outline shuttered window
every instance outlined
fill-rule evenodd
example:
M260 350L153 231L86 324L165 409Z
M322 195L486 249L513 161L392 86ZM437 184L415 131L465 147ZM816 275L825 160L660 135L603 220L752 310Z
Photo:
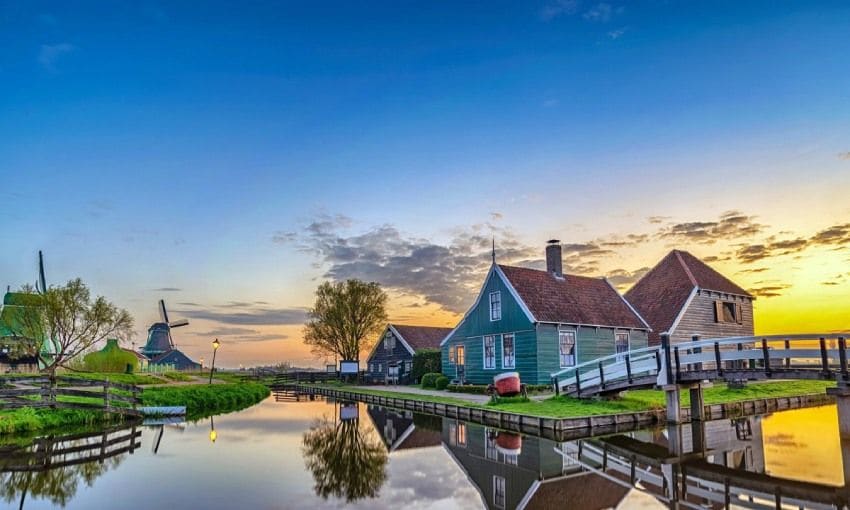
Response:
M743 324L743 311L741 303L719 300L715 302L715 322L722 323L732 323Z
M490 314L490 321L496 321L501 319L501 301L500 292L496 291L489 294Z

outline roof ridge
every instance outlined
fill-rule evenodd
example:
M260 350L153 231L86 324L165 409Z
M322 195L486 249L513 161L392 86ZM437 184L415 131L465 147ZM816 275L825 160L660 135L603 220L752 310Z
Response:
M503 268L505 267L513 269L525 270L537 272L549 275L551 274L547 270L543 269L539 269L527 267L510 265L504 264L497 264L498 266ZM563 277L580 278L592 280L606 280L606 276L595 276L581 275L572 273L568 273L564 272L562 276Z
M691 283L696 287L700 286L699 285L696 279L688 266L684 260L681 255L680 250L672 250L675 254L677 259L682 267L686 273Z

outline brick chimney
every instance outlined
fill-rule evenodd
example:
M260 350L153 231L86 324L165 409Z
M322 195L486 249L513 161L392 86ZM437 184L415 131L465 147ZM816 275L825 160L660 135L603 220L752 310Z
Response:
M556 239L552 239L547 242L545 253L546 253L546 266L547 272L557 277L563 277L562 260L562 251L560 241Z

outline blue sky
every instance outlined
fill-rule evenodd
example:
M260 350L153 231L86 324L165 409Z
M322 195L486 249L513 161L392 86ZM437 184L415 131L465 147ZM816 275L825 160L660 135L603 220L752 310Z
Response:
M843 2L561 2L374 2L226 3L4 2L0 6L0 201L7 249L0 253L1 282L14 287L34 279L34 252L44 248L53 284L77 275L135 314L142 336L160 296L199 319L185 333L186 350L202 349L208 333L228 331L245 355L232 354L231 362L255 363L270 357L310 361L300 345L298 318L249 327L223 312L228 304L245 314L291 312L309 305L312 289L323 277L364 276L331 255L334 246L382 246L380 270L390 271L389 259L412 256L413 246L440 246L452 254L482 251L474 236L517 244L516 258L534 264L529 255L551 236L575 243L643 234L650 240L595 261L578 252L575 265L593 273L633 272L653 263L671 246L661 231L678 223L719 221L725 211L739 211L762 227L753 238L673 239L680 246L733 265L738 242L769 244L770 236L808 237L850 221L846 197L850 182L850 67L850 6ZM386 272L367 273L393 290L398 318L449 324L474 292L478 268L460 275L472 281L449 300L418 291L429 282L401 282ZM402 242L387 242L382 226L390 226Z

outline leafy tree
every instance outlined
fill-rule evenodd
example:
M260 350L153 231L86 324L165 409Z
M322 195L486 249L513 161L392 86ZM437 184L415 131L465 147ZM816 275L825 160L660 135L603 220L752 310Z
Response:
M442 368L441 353L440 349L422 349L416 351L413 357L412 364L412 369L411 376L414 382L419 382L425 374L441 372Z
M351 502L368 497L375 498L387 477L386 468L388 457L386 447L371 427L361 427L358 420L346 420L335 423L326 417L317 421L304 435L302 441L306 468L312 473L315 482L314 491L324 499L333 496Z
M387 321L386 306L388 296L377 283L351 279L344 282L325 282L317 288L315 305L309 312L309 319L304 329L305 342L312 347L314 353L321 356L336 355L345 360L359 360L359 353L370 348Z
M133 318L126 310L119 308L101 296L93 298L87 286L79 279L73 279L63 286L52 286L40 295L32 293L33 299L16 317L15 323L7 326L14 332L10 346L13 356L37 356L44 369L54 377L57 368L66 366L68 362L109 337L127 340L132 336Z

